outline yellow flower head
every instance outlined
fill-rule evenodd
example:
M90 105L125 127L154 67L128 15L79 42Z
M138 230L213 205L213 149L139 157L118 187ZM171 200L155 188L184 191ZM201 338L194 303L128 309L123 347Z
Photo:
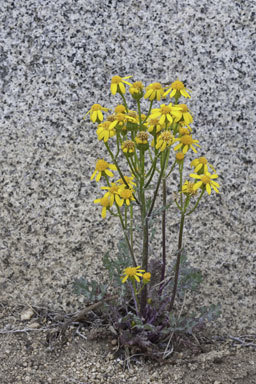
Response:
M135 148L135 144L134 142L130 140L127 140L122 143L122 150L126 155L130 155L134 154Z
M159 121L161 119L158 117L156 118L150 118L146 124L148 131L149 132L153 134L153 135L160 132L164 127L165 126L161 125Z
M149 98L150 101L155 100L156 100L160 101L164 93L164 90L161 84L157 82L155 83L153 83L146 87L146 92L144 96L145 99Z
M103 139L105 143L106 142L110 139L108 138L110 138L114 136L116 132L113 126L112 125L111 121L105 121L98 125L97 131L96 131L98 138L99 141Z
M102 187L100 188L104 190L108 190L108 192L103 196L109 197L111 205L112 206L115 200L115 198L118 193L120 186L116 185L118 184L112 183L111 182L111 186L107 187Z
M160 149L161 152L165 150L166 148L171 146L175 141L175 139L171 132L167 131L163 131L162 134L161 132L157 138L157 142L155 146L157 148L155 149Z
M186 195L193 195L197 194L197 190L194 189L195 183L193 183L189 181L185 181L185 182L182 187L182 193L184 193Z
M177 78L177 80L173 82L169 88L164 94L164 96L165 96L170 93L170 98L174 97L178 99L181 95L185 97L186 98L190 98L190 96L187 92L187 88L185 88L184 83L178 80Z
M132 77L132 76L121 77L119 76L113 76L111 82L111 93L114 95L118 92L122 94L125 94L125 88L124 83L130 86L133 85L125 80Z
M216 172L214 168L211 164L210 165L205 157L199 157L201 158L194 159L191 163L191 167L193 167L195 168L194 171L201 174L207 172L208 172L208 166L215 172Z
M179 104L177 109L173 111L173 115L175 116L175 122L179 122L182 118L186 125L188 125L193 122L193 118L188 109L187 105L183 104Z
M213 188L216 193L219 193L218 188L221 186L216 182L213 180L219 177L218 176L217 174L210 174L209 172L205 172L205 173L200 175L196 174L190 174L190 177L201 180L194 184L194 190L196 190L200 188L206 188L207 193L210 195L211 193L211 188Z
M123 270L123 274L121 274L125 277L122 277L122 283L125 283L128 279L133 280L137 280L135 281L140 282L140 277L142 276L145 271L146 270L140 269L141 267L139 266L137 267L128 267Z
M102 111L107 111L110 109L102 107L100 104L93 104L91 108L86 114L85 116L90 113L90 118L93 123L97 122L101 122L103 120L103 116Z
M129 89L130 94L136 99L140 99L143 95L143 89L144 87L141 81L136 81L138 82L134 82Z
M105 218L106 216L107 209L109 209L113 204L113 200L109 194L105 194L103 197L95 200L94 201L95 204L100 203L102 207L102 211L101 214L102 218Z
M172 123L173 119L172 114L171 116L172 110L172 105L171 103L168 105L162 104L160 107L160 108L153 109L151 114L150 117L152 119L160 117L159 124L169 123L167 122Z
M115 165L111 164L110 164L103 159L99 159L98 161L97 159L95 170L91 177L91 181L96 175L96 181L98 182L100 179L102 175L108 175L106 176L112 177L114 176L112 172L109 169L116 171L117 169Z
M174 140L180 142L175 148L174 146L174 150L178 150L182 148L182 151L185 155L190 148L194 151L193 152L197 153L197 151L195 147L192 145L197 145L195 146L199 147L201 146L197 143L199 142L198 140L194 140L191 135L184 135Z
M129 122L136 122L136 119L126 114L122 113L117 113L115 116L115 117L111 123L110 127L112 128L121 129L122 131L126 130L126 123Z
M136 187L136 183L133 182L134 178L133 174L132 176L125 176L124 175L124 180L122 178L118 179L117 182L120 186L125 186L123 187L127 186L128 185L130 189L133 189L133 187ZM125 179L126 183L124 183L124 181ZM125 184L127 183L127 185Z
M131 201L135 200L133 196L133 190L129 188L125 188L127 187L124 185L119 188L118 194L116 197L116 201L119 207L120 207L125 203L128 207L130 205Z
M142 275L143 283L146 284L150 281L151 277L151 273L150 272L146 272Z
M179 135L181 136L185 135L189 135L190 133L190 131L188 127L184 126L180 126L178 130L179 131Z
M117 114L122 113L126 113L126 109L124 105L117 105L115 108L115 113Z
M149 146L148 141L148 133L144 131L140 131L135 138L135 141L137 145L138 149L144 150L148 149Z
M182 163L185 157L185 156L183 152L180 152L176 153L176 160L178 163Z

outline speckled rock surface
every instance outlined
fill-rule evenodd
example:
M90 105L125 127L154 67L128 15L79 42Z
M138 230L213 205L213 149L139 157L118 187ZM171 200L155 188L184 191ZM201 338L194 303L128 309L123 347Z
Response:
M28 0L21 3L8 0L1 3L0 18L0 83L1 87L0 120L1 139L0 162L0 299L3 304L45 305L57 309L71 310L82 305L72 291L72 280L84 273L102 276L101 255L109 248L115 253L112 237L119 233L118 223L113 219L111 225L101 220L100 211L92 202L99 190L89 179L93 171L96 158L103 155L102 146L97 142L94 125L82 118L94 102L107 106L118 102L118 97L110 99L109 81L113 75L131 75L147 84L156 81L167 83L178 78L185 81L193 96L189 104L195 120L193 129L202 146L201 155L205 153L220 175L221 194L204 200L199 210L193 214L186 228L186 245L190 261L204 270L205 282L197 303L221 302L223 309L219 332L255 332L256 261L255 244L256 173L255 156L255 85L256 65L255 3L251 2L225 0L221 1L167 1L68 0ZM168 226L169 234L175 236L176 226L175 219L169 219ZM170 246L169 254L176 249Z

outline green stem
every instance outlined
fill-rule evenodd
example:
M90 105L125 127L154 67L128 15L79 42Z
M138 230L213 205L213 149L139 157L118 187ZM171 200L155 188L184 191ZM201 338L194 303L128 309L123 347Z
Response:
M174 303L177 291L178 281L180 265L182 250L182 245L183 231L184 225L185 215L183 212L181 215L180 227L179 232L178 247L178 251L176 263L175 268L175 274L173 290L169 310L171 312L173 308Z
M133 244L133 207L131 203L130 208L130 240L131 248L134 255Z
M186 216L190 215L193 211L194 213L194 211L197 207L205 191L205 189L202 189L202 191L195 205L192 209L193 210L190 210L187 214L186 212Z
M123 103L126 109L126 112L128 112L128 106L126 100L124 96L121 92L119 92L123 100Z
M141 109L140 102L138 99L137 103L138 111L139 119L140 131L142 127L141 113Z
M148 268L148 217L146 217L144 221L143 230L143 255L142 270L143 268L146 272ZM147 285L145 285L142 290L141 295L141 299L140 304L141 302L140 310L141 316L143 316L145 311L145 309L147 302Z
M162 177L164 172L167 159L168 152L167 154L167 151L164 158L164 163L161 169L161 171L158 180L156 188L154 194L149 211L147 216L150 217L151 214L154 207L154 206L158 192L161 183Z
M117 203L115 203L117 208L121 224L126 241L132 258L133 262L133 266L135 267L137 266L137 262L134 255L133 248L130 243L129 239L126 232L126 228L123 221L121 212L120 208Z
M150 105L150 107L145 119L143 122L144 123L148 118L151 112L151 111L153 104L153 100L151 100Z
M166 177L166 180L172 172L175 167L175 165L178 163L175 161L172 166L169 172Z
M162 220L162 262L161 279L161 283L163 282L165 278L166 260L166 179L167 178L163 177L162 182L163 205ZM163 288L163 284L161 284L160 287L160 293L161 293Z
M138 176L138 174L135 169L133 165L131 160L130 160L128 156L126 156L126 159L130 168L132 174L135 174L133 175Z

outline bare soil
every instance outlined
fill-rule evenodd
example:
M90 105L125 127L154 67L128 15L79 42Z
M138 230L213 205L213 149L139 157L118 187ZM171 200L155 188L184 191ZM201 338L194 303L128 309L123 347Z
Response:
M1 325L1 345L0 358L2 363L0 369L0 383L5 384L42 384L46 383L63 384L75 383L79 384L139 382L143 384L149 383L224 384L234 383L239 384L256 384L256 335L237 335L236 340L228 337L212 338L208 330L208 337L202 345L202 352L198 354L187 354L186 351L174 352L169 359L162 362L147 361L139 356L125 360L114 353L118 349L115 338L101 328L97 328L97 324L92 326L79 326L74 324L67 330L65 340L59 336L59 323L47 320L34 308L34 315L28 320L21 321L21 316L25 309L20 306L13 307L2 305Z

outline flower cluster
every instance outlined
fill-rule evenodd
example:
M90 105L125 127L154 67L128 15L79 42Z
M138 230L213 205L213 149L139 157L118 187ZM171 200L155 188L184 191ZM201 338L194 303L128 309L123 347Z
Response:
M142 347L158 342L167 352L169 343L165 344L167 335L172 327L176 309L174 302L181 285L179 281L183 257L183 235L185 219L196 210L204 194L219 193L219 185L216 181L218 176L214 168L205 157L197 155L201 147L193 131L193 117L187 104L184 104L183 98L190 99L190 92L179 78L165 87L158 81L145 86L141 81L133 81L131 76L123 77L116 75L111 80L110 90L112 95L119 98L119 103L112 109L94 103L86 114L96 126L95 132L100 143L104 145L108 156L107 160L99 158L90 179L105 184L100 186L103 193L102 197L95 199L94 203L100 205L103 220L109 214L119 218L124 237L119 248L120 258L113 260L109 258L105 260L111 281L116 283L112 288L122 287L122 294L108 315L114 327L117 327L121 345ZM166 252L166 228L168 208L172 202L176 204L180 220L179 227L177 253L173 273L169 274L168 259ZM161 261L158 260L158 253L149 244L154 236L150 236L156 213L162 215L162 238ZM173 194L168 193L168 182L172 171L178 184ZM184 174L187 170L188 159L193 172L189 171L191 179L186 181ZM131 100L133 106L130 110L127 98ZM196 153L196 159L190 159ZM144 105L149 105L143 111ZM161 207L155 207L160 203Z
M187 105L179 102L180 97L191 98L183 82L178 79L165 88L158 81L145 87L140 80L133 83L126 81L133 76L113 76L111 83L111 91L113 95L119 94L122 99L122 104L118 104L113 111L98 104L94 104L89 111L91 121L98 124L96 132L99 141L103 141L113 160L113 165L102 159L97 161L95 170L90 179L95 178L97 182L103 177L109 185L101 188L107 190L103 197L93 201L102 205L102 217L106 218L106 211L112 213L111 209L113 205L120 207L124 205L128 206L135 201L136 183L130 184L126 181L109 146L109 142L114 140L118 149L127 160L132 177L131 181L139 176L141 170L139 160L140 152L153 151L150 155L151 160L154 155L157 160L164 153L172 148L175 158L175 164L182 167L189 150L196 153L200 147L199 141L192 136L191 124L193 123L193 118ZM200 157L190 162L195 171L189 176L197 180L193 183L186 181L181 187L181 192L188 196L195 195L198 189L206 190L209 195L212 189L218 193L219 184L214 180L218 177L213 166L209 164L205 157ZM143 114L139 108L138 112L129 109L125 98L126 86L128 86L130 95L139 103L142 98L150 100L151 104L147 114ZM122 183L110 182L109 178L114 176L112 171L118 171ZM168 95L175 102L163 103L162 100ZM153 102L160 102L160 106L151 109ZM209 167L214 173L209 173Z

